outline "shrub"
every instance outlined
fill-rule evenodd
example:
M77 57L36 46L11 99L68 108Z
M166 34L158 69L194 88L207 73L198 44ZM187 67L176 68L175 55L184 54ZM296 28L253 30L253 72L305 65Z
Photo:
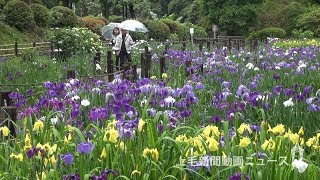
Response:
M40 4L33 4L30 6L33 13L34 19L37 26L42 27L46 27L48 25L49 13L49 9L44 6Z
M57 6L50 9L49 16L49 23L51 27L73 27L77 26L79 22L78 21L76 14L70 9L66 7L61 6Z
M53 44L56 49L61 49L62 51L62 55L65 57L69 57L73 55L84 53L94 53L101 50L101 42L98 35L94 33L90 30L86 28L74 28L70 29L66 28L62 28L60 29L55 29L51 35L50 40Z
M194 36L200 38L207 38L208 36L208 34L205 28L202 27L191 23L184 23L184 25L188 27L188 32L190 35L190 28L194 28Z
M110 17L109 15L109 21L111 22L118 23L122 22L123 19L122 16L111 15Z
M147 33L137 32L130 32L130 34L132 38L134 41L141 40L147 40Z
M6 0L0 0L0 13L1 13L7 2Z
M183 28L181 24L172 20L168 19L161 19L160 21L166 24L169 28L171 33L176 33L178 35L179 39L182 39L183 34L182 32Z
M99 16L95 17L95 18L104 22L104 24L108 24L109 23L108 19L104 18L106 17L100 16Z
M4 21L3 9L5 6L7 2L5 1L7 0L0 0L0 21Z
M290 32L296 27L297 23L297 21L300 15L301 15L305 12L305 8L301 4L296 2L293 2L286 6L282 12L283 15L281 21L281 25L280 27L284 29L286 32Z
M42 0L32 0L32 4L44 4L42 2ZM24 2L26 2L24 3L31 5L31 4L29 4L29 0L21 0Z
M265 28L261 30L256 32L252 32L249 37L249 39L254 39L259 38L257 39L262 39L270 37L284 38L286 34L285 30L282 29L277 27L272 27L270 28Z
M185 25L181 25L181 29L182 29L180 34L181 38L181 40L189 40L190 38L190 28Z
M293 37L300 39L309 38L309 39L313 38L314 34L312 31L304 31L300 29L301 30L294 29L292 32Z
M320 35L320 8L316 8L309 12L304 14L298 21L298 26L303 30L308 30L312 31L315 35L315 36L319 37Z
M32 12L29 6L25 3L21 1L17 0L12 0L5 5L3 12L5 16L5 22L10 25L13 26L19 30L24 30L29 29L33 27L35 23L34 24L33 16Z
M162 41L164 41L168 39L170 34L170 30L168 26L164 23L162 21L156 20L149 20L145 22L145 24L149 31L149 38L153 38Z
M169 40L172 41L179 41L179 38L177 34L175 33L171 33L169 36Z
M297 25L297 21L301 15L305 12L305 6L299 3L295 2L288 3L276 1L267 1L262 7L261 11L259 13L258 18L260 22L258 29L261 29L269 27L278 27L284 29L285 31L290 33L296 26Z
M98 20L100 19L93 17L87 16L80 19L82 25L87 28L91 30L96 33L100 34L100 30L105 24L102 20Z

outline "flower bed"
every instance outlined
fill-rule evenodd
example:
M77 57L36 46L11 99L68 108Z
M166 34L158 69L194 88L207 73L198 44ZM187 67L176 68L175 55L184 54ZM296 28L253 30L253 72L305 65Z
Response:
M319 175L319 134L317 124L320 103L319 98L320 81L317 77L319 69L319 46L285 49L264 47L255 53L244 50L238 51L225 49L202 53L195 51L182 52L171 49L166 53L166 74L158 75L153 70L153 77L132 82L117 77L111 82L94 79L84 82L74 79L65 83L47 82L43 83L44 94L33 103L21 99L22 95L14 92L10 95L19 111L15 138L11 137L6 127L1 127L0 161L5 165L0 168L0 176L7 178L14 176L31 179L43 178L52 179L92 179L96 178L153 179L169 178L186 179L237 179L241 178L264 179L316 179ZM191 61L191 65L187 70L193 74L186 78L185 67L186 61ZM153 65L158 61L158 56L154 56ZM158 79L161 75L163 80Z

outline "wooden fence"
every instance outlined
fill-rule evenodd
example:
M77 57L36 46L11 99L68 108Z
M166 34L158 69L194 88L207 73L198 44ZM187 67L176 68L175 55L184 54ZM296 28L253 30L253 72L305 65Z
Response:
M261 39L247 40L242 36L218 36L216 39L212 38L193 38L194 44L198 44L200 52L205 46L210 50L212 48L219 48L226 47L229 49L236 48L234 49L239 49L244 47L248 47L252 50L256 49L257 48L259 43L267 43L267 39ZM29 50L35 48L38 52L51 54L55 52L55 50L52 43L50 42L36 42L32 43L18 44L17 42L13 44L4 45L0 45L0 57L3 56L17 56L24 52L25 50ZM191 42L187 41L167 41L163 42L158 42L166 45L173 44L171 45L181 44L182 46L182 50L186 50L186 44Z
M31 43L19 44L17 42L13 44L1 45L0 46L0 57L3 56L17 56L26 51L26 50L35 49L40 53L49 53L54 52L53 46L52 43L48 42L35 42Z
M246 47L251 49L252 50L258 49L257 48L260 43L268 44L267 43L267 39L256 39L246 40L245 37L241 36L219 36L216 38L194 38L194 43L199 45L199 50L203 50L202 49L206 44L207 49L227 47L228 49L232 49L233 48L238 49Z

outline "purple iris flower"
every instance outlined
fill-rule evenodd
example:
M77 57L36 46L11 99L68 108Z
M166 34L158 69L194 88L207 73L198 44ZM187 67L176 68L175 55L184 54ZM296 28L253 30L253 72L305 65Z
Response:
M210 118L210 122L212 122L216 123L220 122L220 118L221 119L219 115L214 115Z
M181 112L181 116L185 118L189 117L192 113L190 110L187 109Z
M157 126L157 130L160 132L158 133L163 133L163 128L164 128L162 123L158 123Z
M242 98L244 98L244 96L247 96L250 91L247 87L241 84L238 88L236 92L236 95Z
M71 112L71 118L76 119L78 117L79 113L79 109L77 107L75 110L74 108Z
M78 173L73 173L75 174L65 175L63 176L63 180L80 180L80 177Z
M294 91L291 89L289 88L284 90L284 94L287 96L291 96L294 95Z
M303 95L304 94L305 95L309 95L313 88L310 86L306 86L304 89Z
M236 134L236 132L235 127L232 127L232 128L228 130L228 134L230 139L233 138Z
M91 180L106 180L108 179L108 175L110 174L114 174L112 175L117 176L117 174L114 170L110 169L106 169L108 170L103 170L100 175L99 177L99 175L95 175L95 174L90 177Z
M93 144L90 142L81 142L79 145L78 143L77 150L79 153L87 154L91 152L91 150L92 152L94 147Z
M250 87L253 89L257 88L258 85L256 81L253 81L249 83Z
M259 125L250 125L250 129L253 131L258 132L260 132L261 128Z
M43 149L35 148L37 147L32 147L27 153L26 152L27 156L29 159L33 157L33 156L38 154L38 152L40 152L42 157L46 156L45 155L45 151Z
M280 86L275 86L274 89L274 93L279 96L282 90L283 90L283 86L279 85Z
M279 80L280 78L279 74L275 73L273 76L273 77L275 80Z
M306 102L309 106L313 101L315 98L311 97L312 98L308 98L307 97Z
M195 87L196 90L200 90L201 88L201 90L205 89L205 86L200 82L198 82Z
M151 108L152 109L148 109L147 112L149 112L151 117L154 117L155 116L157 111L155 109Z
M246 180L249 180L250 179L248 175L243 174L236 172L238 173L236 173L229 177L229 180L241 180L242 178L242 176L244 176Z
M307 110L310 111L319 112L320 110L319 106L314 104L312 104L308 106Z
M228 121L233 121L234 117L236 113L235 110L231 109L229 109L226 114L228 119L230 120Z
M31 89L29 89L28 88L27 93L29 96L35 93L35 90Z
M221 85L225 87L226 88L230 88L231 83L227 81L224 81L224 83L223 81Z
M268 111L272 106L272 104L268 103L264 103L263 105L263 109L266 111Z
M27 153L27 156L29 159L33 157L37 152L37 151L36 147L32 147Z
M253 106L258 106L258 104L259 96L263 96L258 92L253 92L251 93L250 93L247 99L248 103L249 103Z
M99 109L94 107L94 108L91 109L89 113L89 119L92 121L97 121L100 117L100 113Z
M220 138L220 144L223 148L225 145L225 136L222 135Z
M258 152L257 153L253 153L250 157L257 156L258 159L263 159L265 156L268 160L269 159L268 155L264 153Z
M71 165L72 164L74 160L74 156L72 154L68 153L64 155L62 155L64 161L67 165Z

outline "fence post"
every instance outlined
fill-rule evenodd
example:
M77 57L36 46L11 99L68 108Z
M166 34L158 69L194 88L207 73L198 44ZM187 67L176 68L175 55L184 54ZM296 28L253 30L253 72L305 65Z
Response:
M71 79L69 78L74 79L75 79L75 70L68 70L67 73L67 79Z
M33 43L33 47L36 47L36 43L34 41Z
M14 46L15 52L15 56L18 56L18 43L16 41Z
M54 43L50 42L50 48L51 52L50 55L52 59L54 56L54 51L53 44Z
M145 62L146 66L146 70L145 68L146 71L145 76L146 74L146 78L150 78L151 73L150 75L151 63L151 54L149 53L147 54L146 55L146 61Z
M199 51L201 51L202 53L203 47L202 42L200 42L199 47Z
M123 79L125 79L129 80L130 76L129 78L129 75L127 75L129 69L129 65L126 63L124 63L123 66L123 73L122 71L123 75Z
M166 70L165 63L165 58L166 57L162 56L160 58L160 77L162 80L162 74L165 73L165 68Z
M217 38L216 40L215 38L213 41L213 47L214 49L217 48L218 42Z
M101 62L101 53L99 52L97 52L95 57L94 58L94 63L96 64L100 64Z
M146 62L145 64L146 60L144 53L141 53L140 63L141 65L141 77L144 78L145 78L145 70L146 66L145 68Z
M133 79L132 77L132 82L134 82L138 79L137 74L137 65L136 64L132 66L133 70L132 71Z
M145 73L144 71L144 77L149 78L150 76L150 71L151 67L150 69L151 63L151 53L150 55L148 46L145 46L145 52L144 56L145 54L145 58L144 65L145 65L144 69Z
M10 121L16 122L17 118L17 108L13 106L3 106L2 108L1 106L0 112L1 110L0 114L2 114L5 119L3 122L3 120L0 119L0 127L5 125L9 128L11 136L15 136L15 129L12 122ZM7 119L10 119L8 120L6 120ZM5 122L7 121L7 123Z
M9 94L12 92L8 90L1 90L0 93L0 107L3 106L10 106L12 105L12 101L9 97Z
M185 72L187 77L191 74L191 70L187 70L190 69L191 65L191 61L189 60L187 60L186 63L186 67Z
M201 63L200 67L200 71L202 75L204 72L204 68L203 63Z
M113 67L112 62L113 64L112 57L112 51L108 51L107 54L107 66L108 80L109 82L113 81L114 77L113 72Z
M186 49L186 42L183 42L182 45L182 51L185 51Z
M210 41L207 42L207 48L209 52L210 50L210 46L211 48L210 43Z
M253 46L253 50L256 50L258 46L258 39L255 39L254 42Z
M223 38L225 39L223 39L224 43L224 47L227 47L228 49L228 39Z
M167 42L165 45L165 53L166 55L169 48L169 44Z
M94 58L93 63L94 61L94 67L95 71L94 72L98 71L99 75L100 74L100 70L97 70L96 68L96 64L99 64L100 66L101 62L101 53L99 52L97 52L95 57Z

